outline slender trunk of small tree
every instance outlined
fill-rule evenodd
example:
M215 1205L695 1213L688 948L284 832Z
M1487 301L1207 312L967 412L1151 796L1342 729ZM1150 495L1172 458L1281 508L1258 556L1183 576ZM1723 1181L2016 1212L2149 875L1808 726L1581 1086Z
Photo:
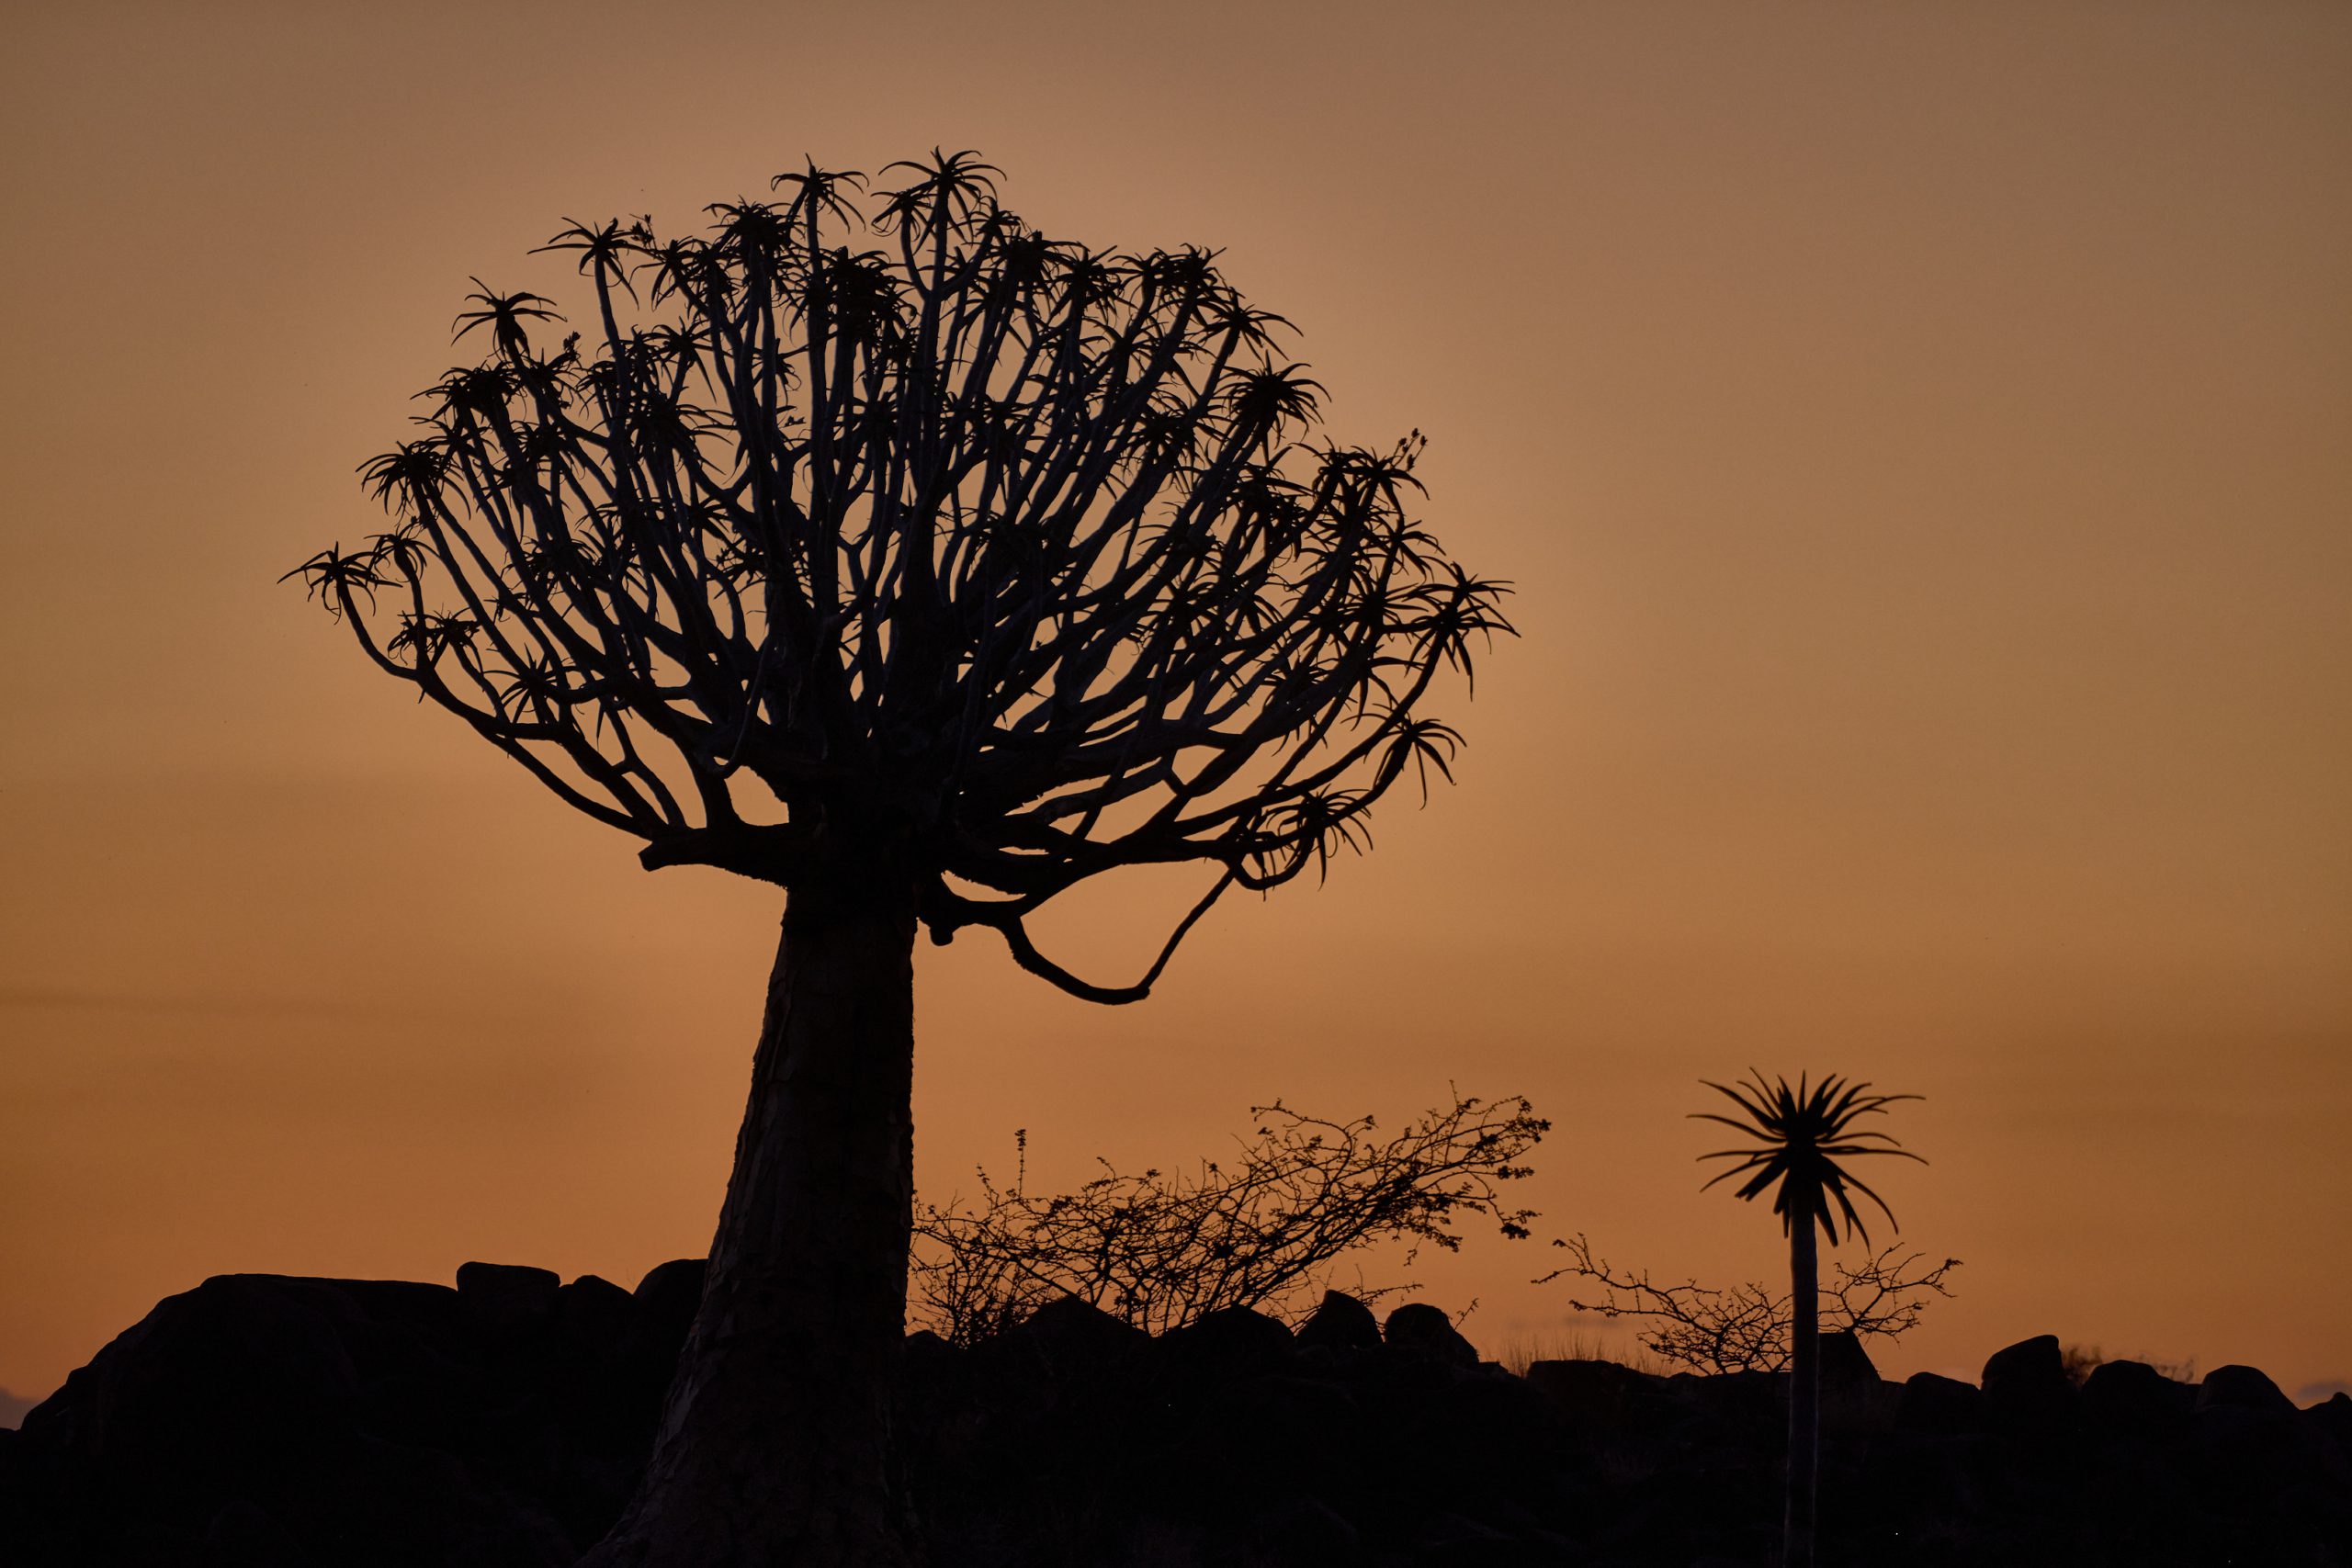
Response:
M1815 1513L1818 1461L1819 1367L1817 1262L1815 1225L1809 1199L1791 1201L1796 1219L1791 1232L1792 1326L1789 1438L1783 1562L1784 1568L1811 1568L1815 1561Z
M845 874L797 886L789 895L734 1164L710 1258L703 1302L681 1358L650 1468L625 1517L582 1568L906 1568L917 1560L905 1514L889 1478L891 1385L901 1342L911 1212L912 893L892 877Z

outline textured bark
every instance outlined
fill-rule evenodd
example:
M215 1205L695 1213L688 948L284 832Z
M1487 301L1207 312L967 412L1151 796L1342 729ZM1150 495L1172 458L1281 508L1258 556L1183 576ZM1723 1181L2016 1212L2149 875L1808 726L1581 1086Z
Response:
M582 1568L901 1568L917 1560L890 1476L890 1388L901 1339L911 1209L912 897L901 879L847 873L796 886L790 896L752 1071L752 1082L698 1316L684 1350L647 1478L621 1522Z
M1811 1568L1815 1561L1815 1507L1817 1486L1819 1406L1819 1307L1816 1238L1811 1207L1792 1203L1797 1218L1791 1234L1792 1325L1789 1438L1783 1568Z

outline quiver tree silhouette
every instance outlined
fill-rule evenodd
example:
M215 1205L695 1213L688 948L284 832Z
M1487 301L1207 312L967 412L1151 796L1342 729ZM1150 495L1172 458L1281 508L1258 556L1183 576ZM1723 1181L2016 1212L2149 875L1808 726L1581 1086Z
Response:
M1272 889L1366 844L1370 808L1400 783L1448 776L1458 735L1423 709L1433 682L1505 624L1500 586L1463 571L1414 519L1419 434L1378 451L1316 438L1321 388L1277 349L1287 322L1244 301L1204 249L1124 254L1048 239L999 204L989 164L937 152L870 197L859 175L808 167L774 181L777 200L719 203L704 234L660 238L648 220L571 224L545 248L571 254L594 289L593 317L551 351L539 341L567 324L548 298L477 287L456 334L490 351L426 391L416 434L362 470L394 524L353 550L325 549L299 570L379 669L455 715L577 810L641 840L644 866L711 865L786 889L782 935L707 1286L643 1488L594 1562L898 1564L913 1551L887 1483L888 1381L902 1331L910 1211L911 939L997 932L1020 965L1082 998L1122 1003L1146 996L1184 936L1224 892ZM1053 898L1107 871L1194 863L1206 886L1131 985L1084 981L1038 950L1026 922Z
M1769 1089L1754 1070L1736 1089L1702 1080L1737 1106L1738 1114L1690 1113L1729 1126L1759 1146L1706 1153L1699 1157L1736 1162L1702 1185L1703 1190L1733 1178L1747 1178L1736 1195L1748 1201L1769 1190L1791 1245L1790 1420L1783 1552L1784 1568L1811 1568L1815 1554L1819 1433L1819 1298L1815 1226L1837 1245L1840 1217L1850 1234L1868 1236L1847 1190L1860 1192L1895 1223L1883 1200L1838 1162L1879 1154L1924 1161L1884 1133L1852 1128L1856 1120L1917 1095L1868 1095L1868 1083L1849 1084L1834 1074L1814 1087L1804 1075L1795 1089L1778 1077Z
M978 1201L920 1205L915 1221L913 1293L922 1324L954 1344L969 1345L1022 1320L1052 1300L1073 1295L1141 1329L1159 1334L1222 1309L1268 1309L1301 1320L1301 1296L1328 1283L1328 1271L1341 1258L1385 1241L1404 1245L1397 1267L1409 1268L1422 1245L1458 1251L1457 1218L1485 1215L1507 1239L1526 1239L1532 1211L1507 1206L1504 1186L1532 1174L1522 1161L1550 1126L1525 1099L1489 1101L1456 1095L1451 1107L1432 1110L1384 1135L1370 1114L1340 1122L1274 1105L1251 1108L1256 1135L1224 1161L1203 1161L1196 1171L1123 1173L1101 1160L1103 1173L1071 1192L1038 1196L1026 1190L1026 1134L1018 1134L1015 1179L1001 1187L981 1170ZM1356 1288L1369 1303L1407 1287Z

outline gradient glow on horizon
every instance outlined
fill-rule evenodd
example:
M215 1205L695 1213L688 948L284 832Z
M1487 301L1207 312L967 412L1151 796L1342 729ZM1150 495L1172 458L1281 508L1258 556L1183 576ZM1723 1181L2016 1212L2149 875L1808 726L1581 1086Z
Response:
M366 664L281 571L379 525L353 479L443 367L468 277L582 300L560 259L526 255L566 219L646 212L672 229L809 156L854 168L967 145L1003 167L1006 203L1047 231L1103 245L1215 244L1244 293L1295 321L1344 440L1428 431L1429 524L1474 570L1514 580L1521 637L1483 662L1458 787L1376 814L1374 852L1310 886L1220 909L1140 1008L1091 1009L1022 975L984 938L919 953L918 1179L943 1197L1028 1128L1033 1187L1216 1156L1263 1100L1398 1121L1447 1093L1527 1094L1555 1124L1522 1200L1614 1259L1726 1282L1783 1267L1770 1214L1700 1188L1707 1077L1834 1070L1925 1096L1885 1124L1933 1163L1871 1171L1919 1248L1966 1267L1882 1371L1958 1372L2032 1333L2203 1366L2251 1361L2307 1400L2352 1366L2352 10L2317 5L1580 6L91 6L17 17L1 77L8 343L0 479L0 1388L39 1396L164 1295L231 1270L442 1279L474 1257L617 1279L706 1247L724 1180L778 908L772 890L702 871L640 874L631 852ZM1414 1272L1485 1347L1570 1330L1549 1250L1481 1235ZM1060 922L1061 953L1111 978L1136 971L1177 889L1148 881Z

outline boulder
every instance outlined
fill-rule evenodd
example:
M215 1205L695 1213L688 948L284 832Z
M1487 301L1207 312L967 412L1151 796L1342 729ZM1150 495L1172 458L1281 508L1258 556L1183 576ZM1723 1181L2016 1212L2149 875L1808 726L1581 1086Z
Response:
M2193 1474L2205 1495L2231 1500L2242 1522L2247 1560L2272 1562L2333 1561L2311 1553L2313 1523L2328 1519L2326 1534L2337 1542L2352 1543L2352 1460L2266 1376L2254 1368L2231 1364L2210 1371L2198 1386L2193 1421Z
M28 1416L18 1447L34 1450L35 1473L70 1484L42 1487L21 1513L24 1536L73 1544L62 1553L26 1555L26 1563L308 1562L357 1568L419 1562L570 1563L593 1539L566 1535L528 1463L498 1446L487 1402L524 1411L541 1398L530 1356L512 1366L476 1359L486 1343L469 1306L446 1286L224 1275L162 1303ZM625 1499L626 1493L583 1498L572 1511L600 1514L599 1534Z
M2018 1435L2030 1433L2053 1434L2064 1429L2075 1416L2080 1393L2066 1372L2057 1337L2043 1334L1996 1351L1986 1362L1980 1381L1986 1409L1994 1424Z
M1156 1347L1162 1368L1176 1376L1218 1379L1278 1371L1287 1367L1296 1357L1297 1346L1289 1329L1278 1320L1246 1307L1232 1307L1211 1312L1160 1337Z
M119 1336L22 1421L24 1436L52 1449L120 1464L168 1467L181 1452L197 1461L243 1447L248 1439L276 1450L312 1425L334 1426L359 1393L362 1379L336 1320L351 1315L351 1303L323 1282L251 1275L214 1276L189 1292L164 1299L143 1320Z
M650 1344L666 1348L666 1353L673 1359L682 1347L700 1306L707 1261L700 1258L683 1258L664 1262L649 1270L631 1293L640 1309L640 1319Z
M1442 1310L1426 1303L1407 1303L1391 1312L1383 1327L1384 1343L1391 1349L1435 1363L1475 1370L1481 1360L1476 1348L1455 1329Z
M594 1274L582 1276L560 1289L552 1324L555 1334L568 1349L594 1358L610 1358L625 1353L639 1335L643 1310L630 1292Z
M1066 1379L1096 1375L1122 1365L1149 1345L1148 1334L1077 1296L1066 1295L1046 1303L1010 1332L1031 1340L1054 1375Z
M1343 1292L1327 1290L1316 1310L1296 1332L1296 1340L1304 1347L1340 1351L1378 1348L1383 1343L1379 1322L1370 1307L1360 1299Z
M2081 1389L2085 1415L2109 1430L2139 1430L2154 1434L2175 1425L2189 1413L2197 1395L2194 1388L2164 1376L2150 1364L2135 1360L2103 1361L2094 1369Z
M2232 1364L2220 1367L2206 1374L2195 1390L2194 1408L2199 1411L2224 1408L2241 1409L2261 1415L2283 1416L2292 1414L2295 1408L2289 1398L2267 1375L2250 1366Z
M1996 1391L2018 1388L2044 1388L2052 1383L2068 1382L2060 1343L2054 1335L2041 1335L2011 1345L1994 1353L1984 1365L1979 1385L1988 1396L1997 1396Z
M1833 1434L1866 1434L1885 1429L1893 1421L1900 1394L1900 1386L1883 1381L1856 1334L1840 1331L1822 1334L1820 1372L1821 1414L1825 1430Z
M2307 1424L2324 1434L2338 1447L2347 1460L2352 1460L2352 1397L2340 1390L2326 1400L2305 1408L2301 1414Z
M531 1267L470 1261L460 1265L456 1275L457 1292L471 1317L485 1333L500 1341L523 1337L548 1325L557 1313L562 1280L552 1270Z
M1980 1430L1985 1419L1986 1395L1977 1387L1961 1381L1929 1372L1919 1372L1905 1382L1894 1410L1894 1427L1899 1430L1931 1436L1954 1436Z

